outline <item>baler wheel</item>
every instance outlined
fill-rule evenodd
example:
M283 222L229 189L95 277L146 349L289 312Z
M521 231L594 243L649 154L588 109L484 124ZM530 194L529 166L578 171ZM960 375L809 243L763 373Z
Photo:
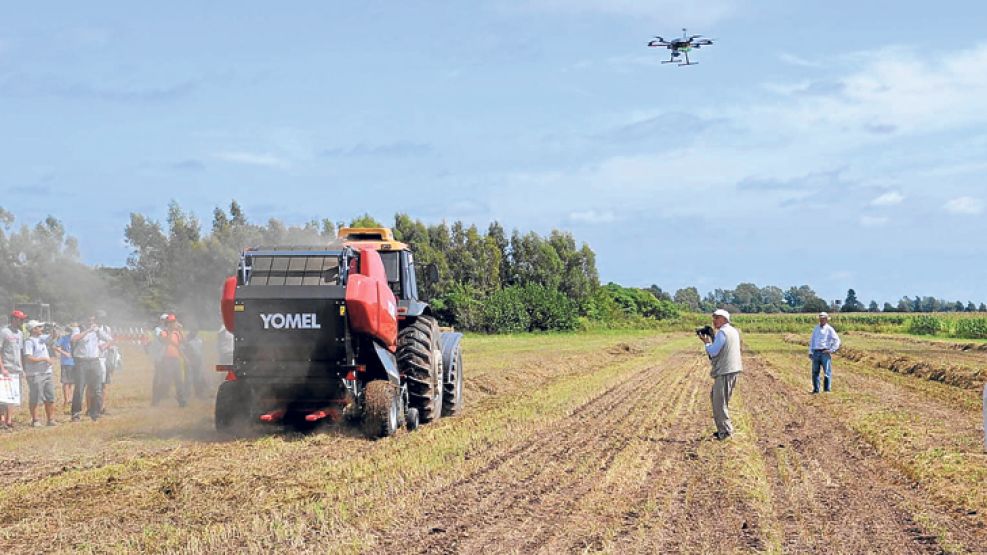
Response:
M364 394L364 413L363 428L365 433L371 437L387 437L392 435L397 431L400 408L400 396L396 387L386 380L374 380L367 384Z
M453 375L452 383L444 383L444 392L442 406L442 416L444 417L457 415L463 407L463 372L461 346L457 345L456 349L451 358L451 368L446 370Z
M441 415L443 403L442 358L439 344L440 330L435 319L429 316L421 316L399 331L397 357L400 370L407 380L410 406L418 409L421 423L428 423L438 419Z

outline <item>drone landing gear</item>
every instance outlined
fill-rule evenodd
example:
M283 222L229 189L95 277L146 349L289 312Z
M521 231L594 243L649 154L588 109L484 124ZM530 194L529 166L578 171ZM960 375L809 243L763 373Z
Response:
M685 63L681 63L677 64L681 67L682 66L696 65L699 63L697 62L691 62L689 59L688 53L686 51L685 56Z

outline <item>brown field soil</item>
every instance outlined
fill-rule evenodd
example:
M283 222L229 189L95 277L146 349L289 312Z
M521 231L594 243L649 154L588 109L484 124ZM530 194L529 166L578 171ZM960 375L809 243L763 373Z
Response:
M138 351L125 352L129 364L112 387L107 418L46 429L19 428L0 437L0 552L190 552L635 553L680 552L902 553L987 552L987 457L983 454L976 392L889 371L867 361L836 360L836 393L809 396L808 365L801 346L785 342L781 335L746 335L745 368L732 404L737 435L725 443L711 440L708 364L694 336L622 333L466 338L466 407L462 415L381 441L367 441L354 429L334 424L308 434L273 428L248 439L230 440L212 431L211 399L196 400L190 407L148 407L150 367Z

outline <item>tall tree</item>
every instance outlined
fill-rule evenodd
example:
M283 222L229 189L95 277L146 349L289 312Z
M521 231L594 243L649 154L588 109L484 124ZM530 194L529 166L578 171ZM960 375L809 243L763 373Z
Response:
M701 299L697 287L691 286L676 291L673 298L676 303L685 307L694 312L699 311Z
M859 312L863 310L864 306L857 298L855 291L852 288L848 290L846 298L841 309L842 312Z

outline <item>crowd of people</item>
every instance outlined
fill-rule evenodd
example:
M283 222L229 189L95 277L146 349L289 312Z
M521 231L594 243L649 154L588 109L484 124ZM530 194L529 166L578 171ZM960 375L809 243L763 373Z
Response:
M14 427L13 408L21 404L22 380L27 386L31 426L56 426L55 409L57 398L54 372L56 359L59 363L63 405L74 421L80 421L84 408L87 415L95 421L105 414L104 394L114 372L121 366L122 358L102 311L96 311L82 324L75 322L62 326L31 319L23 311L15 310L8 315L8 324L0 329L0 428L9 429ZM44 424L38 413L38 406L44 406Z
M106 414L107 393L115 372L122 368L122 355L112 329L106 324L106 312L97 311L83 321L61 326L32 319L19 309L8 314L8 323L0 329L0 431L15 428L14 409L22 404L25 387L31 427L57 426L56 409L58 389L56 385L55 367L58 362L62 399L62 411L75 423L85 415L94 422ZM205 399L213 394L204 372L203 342L197 330L186 331L174 313L164 313L149 334L138 328L128 328L120 337L141 345L153 362L154 372L151 388L151 403L154 407L173 393L180 407L186 406L191 395ZM233 336L223 326L217 336L217 352L220 364L232 364Z

